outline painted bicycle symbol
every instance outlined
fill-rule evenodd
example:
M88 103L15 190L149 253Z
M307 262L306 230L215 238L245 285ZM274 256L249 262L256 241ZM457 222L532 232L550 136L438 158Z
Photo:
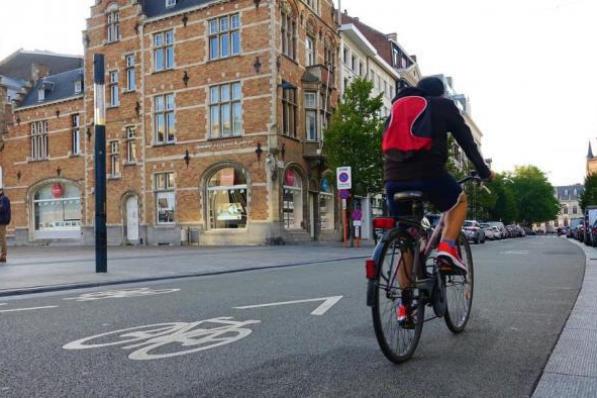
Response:
M234 321L232 317L220 317L196 322L174 322L140 326L104 333L74 341L63 346L67 350L79 350L99 348L114 346L120 346L124 350L134 350L127 357L132 360L151 360L169 358L198 352L225 345L238 341L248 336L253 332L245 326L261 323L257 320ZM206 327L212 325L216 327Z
M77 297L66 298L63 300L72 300L80 302L93 301L108 299L141 297L165 294L173 293L181 290L179 289L162 289L140 288L136 288L134 289L110 290L109 291L95 292L82 294Z

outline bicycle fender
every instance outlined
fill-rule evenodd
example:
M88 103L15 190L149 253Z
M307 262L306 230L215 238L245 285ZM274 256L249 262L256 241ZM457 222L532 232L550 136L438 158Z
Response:
M371 280L370 279L367 283L367 306L372 307L374 302L374 298L377 291L375 284L375 281Z

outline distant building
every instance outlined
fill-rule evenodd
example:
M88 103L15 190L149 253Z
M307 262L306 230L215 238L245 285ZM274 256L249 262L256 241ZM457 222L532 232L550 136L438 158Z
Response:
M573 224L573 220L582 219L583 215L580 204L580 200L584 190L584 186L581 184L573 184L575 185L561 186L554 187L554 194L560 205L560 211L556 219L549 222L538 224L535 225L535 229L543 230L545 232L555 232L556 229L562 227L568 227Z
M589 142L589 145L587 157L587 168L586 166L587 175L591 175L592 174L597 173L597 157L594 156L591 142Z

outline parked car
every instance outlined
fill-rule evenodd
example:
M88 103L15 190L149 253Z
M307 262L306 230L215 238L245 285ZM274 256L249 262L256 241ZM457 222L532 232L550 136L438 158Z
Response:
M493 227L498 227L499 237L498 239L503 239L508 237L508 233L506 228L502 222L490 221L487 223Z
M472 241L478 244L481 243L485 243L486 238L484 230L480 225L478 221L474 220L466 220L464 224L463 230L466 237L469 241Z
M582 241L587 245L593 245L593 241L596 239L593 239L593 226L597 220L597 206L588 206L584 213L585 219L585 224L586 228L582 228L584 232ZM596 238L597 240L597 235Z
M521 232L516 225L513 224L511 225L506 226L506 229L508 233L508 237L511 238L515 238L520 237L522 236Z
M526 235L532 236L536 235L535 230L534 232L531 228L527 227L522 227Z
M486 239L488 240L492 240L496 239L495 232L492 228L488 223L481 223L480 226L484 231Z

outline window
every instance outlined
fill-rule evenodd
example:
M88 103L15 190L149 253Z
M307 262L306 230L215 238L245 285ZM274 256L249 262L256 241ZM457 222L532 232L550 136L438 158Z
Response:
M390 87L390 99L393 99L395 96L395 90L393 86L391 84Z
M577 213L578 215L578 210L577 206L573 206L572 214L576 215Z
M245 228L247 223L247 207L248 189L245 171L230 167L221 169L214 174L208 181L208 209L209 225L211 229L234 229Z
M169 94L167 95L162 95L154 97L154 140L155 144L173 143L175 139L175 115L174 111L175 105L174 94Z
M239 82L210 87L210 138L238 136L241 134L242 111L241 102L241 84Z
M48 121L39 121L31 123L31 159L36 160L43 160L48 158Z
M311 66L315 64L315 39L310 36L306 36L306 66Z
M135 58L135 54L131 54L126 56L126 76L127 80L126 83L126 87L127 91L132 91L136 90L136 81Z
M359 64L359 72L358 70L359 76L364 76L364 65L362 61L360 61Z
M282 50L283 54L294 60L296 59L296 22L294 17L289 13L282 11L282 25L281 29L282 35Z
M303 226L303 199L302 182L300 177L297 172L292 169L288 169L285 173L284 177L283 194L283 215L284 227L287 229L301 229Z
M74 83L74 93L76 94L80 94L82 91L82 81L80 80L76 80Z
M35 192L32 199L33 205L33 215L34 235L35 239L49 239L80 238L81 205L80 194L80 190L73 184L66 182L54 182L43 186Z
M209 48L210 60L220 59L240 54L241 50L240 39L240 18L239 14L234 14L229 16L225 16L209 20L208 24L209 32Z
M166 0L166 8L170 8L176 6L177 2L177 0Z
M113 71L109 73L110 79L109 83L110 101L110 106L113 107L119 106L119 86L118 82L119 80L118 75L118 71Z
M305 0L306 4L314 11L317 13L318 11L318 0Z
M296 92L296 88L287 88L283 90L282 104L283 106L283 134L292 137L296 137L296 117L297 113Z
M112 141L108 144L110 144L110 153L109 157L110 161L109 175L112 177L120 177L119 150L119 141Z
M353 54L351 61L351 70L356 73L357 71L357 59Z
M317 94L312 92L306 92L305 95L305 113L306 137L308 141L318 141L318 129L317 106Z
M568 208L566 205L564 208L564 214L568 214Z
M174 66L174 34L172 30L164 32L158 33L154 35L154 71L158 72L163 70L172 69Z
M45 89L43 88L39 88L38 91L38 102L41 102L45 100Z
M325 65L333 71L335 67L335 59L334 50L332 46L329 42L325 42L324 47L324 61Z
M156 199L156 204L157 224L171 224L175 222L175 202L174 179L174 173L169 172L167 173L159 173L154 175L154 183Z
M320 226L321 230L335 230L335 203L333 190L332 185L330 182L330 178L325 177L321 180L320 187L320 194L319 201L320 211L319 209L320 217Z
M343 52L343 62L347 65L348 65L349 59L349 52L348 48L344 47Z
M107 39L108 43L114 42L119 40L120 36L119 19L119 11L113 11L108 14L107 19Z
M71 152L73 156L80 155L80 146L81 142L80 131L80 115L76 114L77 115L72 115L71 122L72 120L72 145Z
M134 164L136 161L136 144L135 146L136 136L134 127L126 127L126 146L127 154L126 152L127 160L127 164Z

